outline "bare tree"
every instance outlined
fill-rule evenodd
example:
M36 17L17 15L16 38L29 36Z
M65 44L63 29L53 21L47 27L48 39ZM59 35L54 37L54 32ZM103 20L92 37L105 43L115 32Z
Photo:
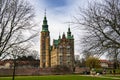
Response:
M13 71L12 80L16 79L15 78L16 70L16 64L18 64L20 63L17 63L17 59L20 54L27 54L29 51L30 46L28 45L25 46L21 45L22 46L18 45L19 46L15 45L16 46L12 46L10 51L12 52L10 52L13 57L13 64L14 62Z
M34 14L33 10L34 11L32 7L28 2L21 0L0 0L1 4L0 5L0 56L5 53L10 53L10 50L13 46L18 45L16 46L23 44L27 44L24 42L30 42L28 41L35 37L37 33L35 32L34 28L35 26L33 21L34 19Z
M86 34L84 38L83 37L84 49L89 51L95 54L101 55L107 52L110 56L110 54L111 53L115 55L114 56L114 57L116 61L118 54L119 56L120 50L120 0L101 0L101 2L95 2L91 4L92 3L89 3L87 8L85 9L81 9L80 7L80 17L75 17L75 18L77 22L75 23L79 24L79 27L81 24L86 31Z

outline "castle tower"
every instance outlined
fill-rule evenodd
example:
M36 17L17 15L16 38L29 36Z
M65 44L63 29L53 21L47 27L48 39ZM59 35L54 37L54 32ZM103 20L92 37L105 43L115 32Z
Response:
M44 18L43 22L41 34L40 41L41 45L40 43L40 68L45 68L50 67L50 62L51 64L50 59L50 33L48 29L48 26L46 16L46 12Z
M71 67L74 67L75 61L74 56L73 58L74 54L74 38L72 34L71 36L71 31L69 26L67 34L67 40L68 44L70 47L70 53L71 63Z

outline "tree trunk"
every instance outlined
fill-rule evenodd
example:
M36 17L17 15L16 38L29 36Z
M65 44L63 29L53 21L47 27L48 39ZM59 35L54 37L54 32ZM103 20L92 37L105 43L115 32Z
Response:
M116 70L118 67L117 63L118 65L117 59L118 53L116 48L115 51L114 60L113 69L114 67L113 71L114 75L116 74Z
M13 63L14 61L13 73L12 80L15 80L15 76L16 64L16 59L14 59Z

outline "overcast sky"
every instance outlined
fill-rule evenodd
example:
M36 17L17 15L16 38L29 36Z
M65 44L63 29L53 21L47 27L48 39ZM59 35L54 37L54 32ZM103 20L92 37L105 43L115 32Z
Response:
M64 31L66 33L69 26L69 23L66 22L70 22L74 20L73 17L74 16L75 16L79 13L78 8L79 7L85 8L87 5L88 1L90 2L94 0L27 0L30 1L30 3L34 6L36 15L36 20L35 20L38 24L38 30L41 31L43 22L42 23L44 16L45 10L46 8L46 14L48 22L49 28L51 39L51 44L53 40L53 39L57 39L60 33L62 35ZM83 35L84 34L82 30L78 30L74 27L76 26L71 24L70 26L73 36L74 34L75 42L75 54L79 54L80 49L78 52L79 47L78 49L78 42ZM38 51L40 50L39 43L40 43L39 40L40 42L40 37L37 37L35 42L35 46L34 48Z

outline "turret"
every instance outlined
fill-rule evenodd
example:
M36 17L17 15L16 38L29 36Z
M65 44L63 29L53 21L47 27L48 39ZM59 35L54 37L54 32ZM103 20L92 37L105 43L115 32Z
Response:
M71 35L70 26L68 29L67 35L67 39L73 39L73 35Z
M62 39L66 39L65 33L63 33L62 38Z

